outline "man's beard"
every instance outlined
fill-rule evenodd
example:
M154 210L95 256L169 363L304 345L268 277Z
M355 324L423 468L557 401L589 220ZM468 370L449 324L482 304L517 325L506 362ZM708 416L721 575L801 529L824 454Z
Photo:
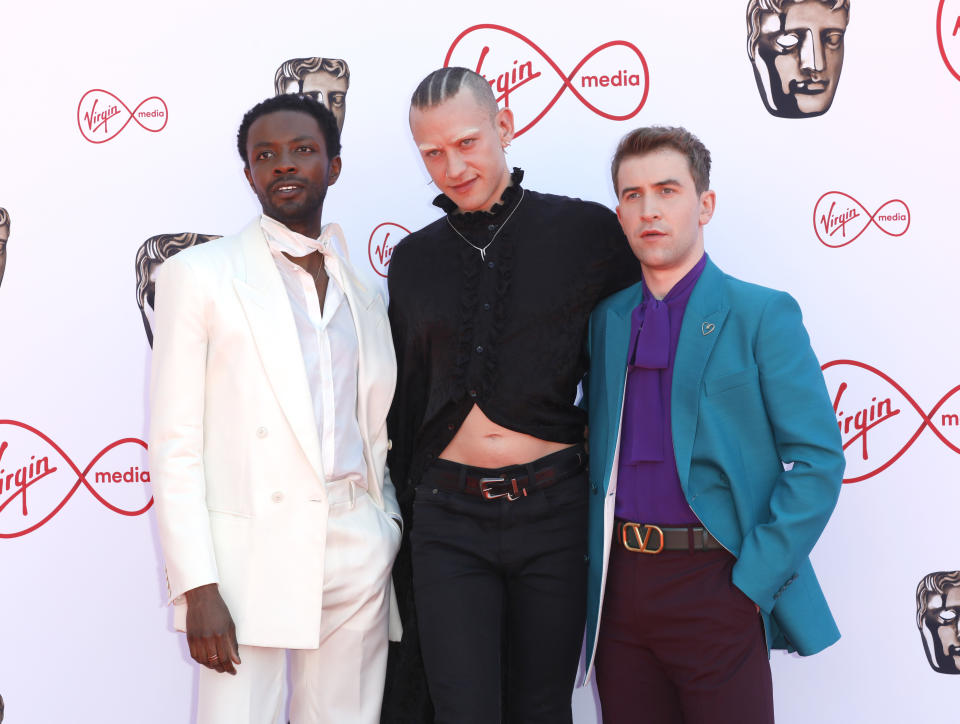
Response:
M322 207L327 189L316 184L311 184L299 179L295 180L303 185L303 190L300 199L274 204L271 192L274 187L284 183L272 184L267 193L259 197L264 214L284 224L288 228L301 222L311 220ZM284 181L289 182L291 178Z

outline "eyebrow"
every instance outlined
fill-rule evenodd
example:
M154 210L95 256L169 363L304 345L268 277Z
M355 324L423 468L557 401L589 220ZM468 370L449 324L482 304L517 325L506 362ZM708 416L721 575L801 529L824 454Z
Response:
M478 135L480 132L480 128L471 128L465 130L459 135L452 139L454 143L460 142L466 138Z
M455 144L467 138L475 136L480 133L480 128L469 128L471 129L466 129L456 136L452 138L450 142ZM423 151L433 150L439 148L435 144L418 144L418 149Z
M317 140L313 137L308 135L306 136L299 136L287 142L288 143L301 143L305 141L315 142ZM285 143L281 141L262 141L255 144L254 148L277 145Z
M678 180L670 178L650 184L655 188L658 188L666 186L675 186L682 187L683 184ZM642 188L639 186L624 187L620 192L621 197L622 196L627 193L641 189Z

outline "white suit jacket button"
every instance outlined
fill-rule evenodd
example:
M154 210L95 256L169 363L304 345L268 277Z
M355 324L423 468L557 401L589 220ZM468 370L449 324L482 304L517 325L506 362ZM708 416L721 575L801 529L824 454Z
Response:
M283 493L278 491L273 493L271 497L272 502L277 503L282 502L283 498Z
M267 427L261 426L257 428L256 433L257 437L261 438L265 438L268 433Z

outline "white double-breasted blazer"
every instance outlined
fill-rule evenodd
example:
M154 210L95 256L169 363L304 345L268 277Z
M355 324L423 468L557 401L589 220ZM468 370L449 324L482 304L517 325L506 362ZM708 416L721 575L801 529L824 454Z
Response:
M245 645L291 648L317 648L323 593L326 527L328 508L319 439L307 374L287 293L257 219L240 232L181 252L161 265L157 280L151 390L150 461L160 540L165 560L170 599L176 605L175 626L185 628L185 590L216 582L236 624L238 642ZM386 418L396 383L396 361L383 297L364 288L342 257L338 279L349 304L359 343L357 417L362 435L369 496L385 514L400 512L385 463L388 444ZM399 620L391 593L390 638L399 639Z

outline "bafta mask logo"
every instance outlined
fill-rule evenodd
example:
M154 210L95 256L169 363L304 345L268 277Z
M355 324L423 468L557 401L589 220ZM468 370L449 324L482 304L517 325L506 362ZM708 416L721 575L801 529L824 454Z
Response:
M137 281L137 301L150 347L153 343L153 333L152 329L155 295L155 281L157 271L161 263L183 250L198 245L220 238L220 235L213 235L193 233L181 233L177 234L162 234L151 237L142 244L137 251L135 264Z
M960 674L960 632L957 627L960 622L960 571L930 573L925 576L918 585L916 593L917 611L917 622L927 659L934 671L945 674Z
M831 107L840 77L844 55L844 36L849 20L850 0L750 0L747 8L748 48L759 92L766 108L772 115L785 118L803 118L823 115Z
M10 229L10 217L8 212L4 208L0 208L0 284L2 284L6 264L7 252L7 245Z
M274 83L276 94L297 93L311 96L326 106L336 118L339 129L342 133L344 123L346 100L350 77L348 65L344 60L331 58L312 57L287 60L276 71Z

